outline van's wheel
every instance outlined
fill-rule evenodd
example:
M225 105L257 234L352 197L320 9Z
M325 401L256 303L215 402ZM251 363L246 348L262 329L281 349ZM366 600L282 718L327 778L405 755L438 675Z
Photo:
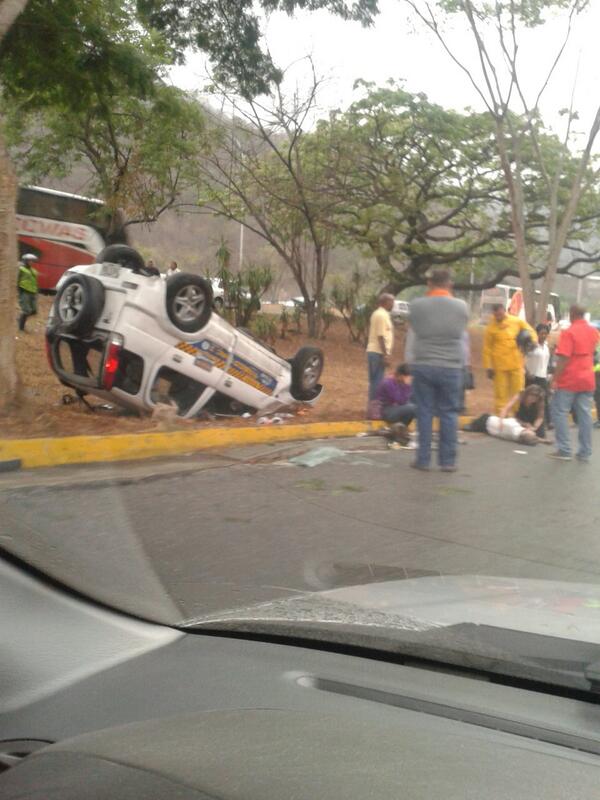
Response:
M105 300L104 288L101 282L94 278L81 274L76 274L67 278L58 291L54 302L55 324L65 333L75 333L84 336L92 331L103 309Z
M167 313L171 321L179 330L191 333L196 332L203 328L209 320L212 312L213 292L209 281L199 276L183 273L179 273L168 279L166 293L166 303Z
M321 375L324 363L324 358L323 353L319 348L307 346L300 349L291 362L292 370L292 395L299 400L309 400L313 398Z
M110 263L117 264L130 269L136 272L145 272L145 261L138 251L133 248L126 245L118 244L108 245L108 246L101 250L97 257L97 263Z

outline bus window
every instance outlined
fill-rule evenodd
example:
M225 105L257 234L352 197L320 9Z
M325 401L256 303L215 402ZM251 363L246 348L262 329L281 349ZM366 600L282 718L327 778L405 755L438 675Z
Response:
M128 244L121 213L114 214L113 221L117 224L111 225L111 216L105 205L97 200L39 187L21 187L18 194L17 209L17 230L20 253L32 252L40 258L36 265L38 271L40 291L51 292L64 272L72 266L93 263L97 255L107 244L118 243Z

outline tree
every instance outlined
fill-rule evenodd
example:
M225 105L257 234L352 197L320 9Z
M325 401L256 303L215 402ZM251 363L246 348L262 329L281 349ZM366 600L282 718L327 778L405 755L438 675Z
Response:
M168 208L176 208L181 195L197 183L195 165L208 145L202 109L193 97L174 87L158 83L146 99L124 92L112 96L109 103L95 90L85 108L70 111L59 104L27 114L16 103L7 117L6 134L20 172L26 178L36 183L51 175L68 175L77 164L83 165L89 175L89 191L104 201L111 214L112 227L108 236L117 232L116 227L155 222Z
M377 299L369 289L368 274L356 268L350 277L342 278L338 276L333 282L330 295L333 306L338 311L347 327L352 342L360 342L366 346L367 342L370 316L377 304Z
M510 212L510 201L500 159L495 149L493 125L488 114L458 113L431 103L424 94L412 94L390 81L384 88L358 82L365 95L343 113L337 111L319 125L318 134L327 133L330 146L328 192L340 198L334 204L333 225L344 241L368 249L380 266L387 291L398 292L415 285L424 285L430 267L453 267L459 289L484 289L520 272L515 267L515 243ZM564 144L537 122L537 147L527 140L521 148L523 204L527 212L524 237L528 250L528 274L532 280L544 275L546 246L544 235L548 208L544 166L561 160L564 177L559 187L560 198L578 165ZM569 240L563 249L563 262L558 272L569 273L576 265L598 259L598 247L592 246L600 208L600 197L589 173L576 218L572 219Z
M26 98L29 109L57 105L69 110L82 108L100 82L105 88L105 96L110 97L115 86L126 86L132 96L147 97L148 87L156 80L156 69L149 70L145 54L138 47L138 37L149 27L156 31L156 49L163 54L161 63L184 60L186 47L192 44L207 54L224 80L235 81L246 97L268 89L279 74L268 55L261 50L259 21L253 0L154 0L96 0L3 0L0 6L0 83L9 101L16 96ZM14 210L16 203L16 182L4 142L0 139L0 212L5 212L0 239L0 311L10 310L1 316L0 385L0 409L5 408L15 393L14 342L10 322L15 293L14 276L16 249ZM342 16L369 24L377 10L377 0L357 0L349 5L343 0L261 0L264 11L324 8ZM172 51L165 50L164 39L171 42Z
M370 26L378 10L378 0L261 0L258 4L252 0L138 0L138 7L148 25L162 32L175 49L179 60L184 60L186 48L196 48L207 54L212 63L216 82L234 87L247 99L271 93L273 86L281 82L282 72L273 62L270 55L261 48L261 34L258 10L262 9L267 14L281 10L291 15L296 10L326 10L345 19L358 21Z
M198 203L207 211L239 222L269 243L291 271L303 297L309 336L318 337L321 320L318 310L321 304L333 238L332 228L328 221L332 212L332 200L325 192L326 154L322 146L324 139L308 136L305 130L307 119L314 108L319 82L313 73L312 85L304 98L296 94L288 99L277 86L272 104L250 99L237 108L240 118L227 123L222 116L214 121L218 143L200 166L204 181ZM235 99L222 86L218 88L231 103Z
M538 314L544 314L563 250L568 244L573 224L579 212L582 198L596 176L589 168L594 142L600 129L600 104L597 109L583 148L577 156L573 171L573 157L568 158L569 146L573 146L573 121L577 118L572 103L565 111L567 121L562 153L557 159L548 160L540 141L540 102L562 57L571 33L573 21L588 5L584 0L497 0L490 4L473 0L443 0L435 6L419 0L406 0L418 17L437 38L452 60L464 74L482 102L493 125L494 140L508 192L517 266L523 289L527 318L533 322ZM543 240L538 237L537 246L546 248L540 301L536 309L534 285L530 271L530 246L527 240L528 223L524 184L527 172L522 152L528 143L535 149L546 190L546 208ZM556 52L550 54L547 69L531 99L526 92L522 69L521 41L523 30L543 26L545 11L560 10L565 14L564 38ZM463 19L471 36L477 66L472 69L464 51L452 47L451 40L443 28L443 22L447 15L458 15ZM519 108L520 114L510 113L515 103ZM536 59L545 55L536 53Z
M365 94L344 113L337 112L319 126L318 135L327 134L330 145L328 192L337 196L333 224L346 242L366 248L378 263L389 291L396 293L412 285L425 283L427 271L433 266L473 267L475 263L485 266L493 257L507 269L512 255L511 230L506 214L506 200L503 180L494 157L490 126L482 115L460 114L430 103L424 94L413 95L393 83L382 87L359 83Z
M0 410L7 408L14 398L17 388L17 375L15 361L14 328L15 321L16 289L15 266L17 259L15 208L17 185L15 176L0 130ZM25 8L27 0L5 0L0 6L0 48L15 21Z
M139 26L131 15L132 5L114 0L59 0L50 4L44 0L32 0L28 3L10 0L0 5L0 84L4 108L19 104L22 110L60 106L67 114L84 108L94 89L102 91L107 99L118 87L127 86L131 94L146 96L156 79L157 61L149 65L147 57L139 48ZM17 387L14 348L15 273L17 260L15 214L17 185L13 167L0 129L0 208L2 232L0 241L0 410L6 410L14 400ZM157 39L155 47L157 55L165 49Z

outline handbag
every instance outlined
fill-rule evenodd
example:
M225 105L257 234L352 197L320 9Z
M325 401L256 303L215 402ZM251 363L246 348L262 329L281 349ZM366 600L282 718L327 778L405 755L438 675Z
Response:
M475 389L475 385L474 376L472 370L468 368L464 368L464 389L469 391Z

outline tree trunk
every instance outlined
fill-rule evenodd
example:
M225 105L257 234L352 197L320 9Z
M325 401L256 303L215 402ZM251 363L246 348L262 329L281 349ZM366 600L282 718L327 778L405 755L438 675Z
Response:
M16 276L17 261L15 213L17 192L16 178L8 154L4 140L0 131L0 413L6 412L15 401L18 385L15 354L16 314ZM1 0L0 5L0 43L4 38L17 18L27 6L28 0Z
M305 298L305 302L307 321L307 331L309 338L315 339L319 337L320 333L320 309L315 306L315 300L311 298Z
M0 133L0 412L6 412L15 399L17 388L17 378L15 354L17 258L15 213L17 190L16 178L3 139Z
M550 248L546 267L546 271L541 288L541 294L539 306L540 321L545 321L547 307L551 291L555 281L561 252L567 241L569 232L581 197L584 178L589 163L594 142L600 130L600 108L599 106L589 133L587 143L578 165L577 170L572 182L570 196L565 210L556 231L554 239L550 241Z
M496 141L499 155L508 190L510 203L511 221L514 239L517 264L522 288L526 317L531 324L535 324L536 309L535 302L535 288L530 276L529 260L525 234L523 197L520 176L513 173L511 162L506 146L505 133L501 120L496 119Z

